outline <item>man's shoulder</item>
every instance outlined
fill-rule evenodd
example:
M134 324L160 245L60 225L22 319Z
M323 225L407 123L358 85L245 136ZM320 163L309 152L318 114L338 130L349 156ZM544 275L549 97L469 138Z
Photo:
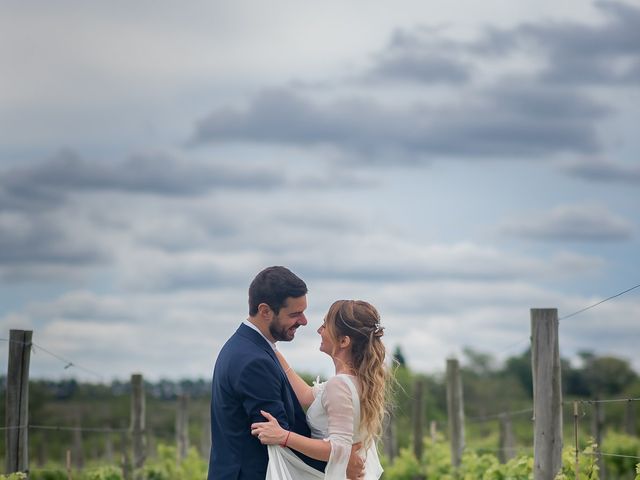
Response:
M260 344L258 340L252 337L253 332L247 327L242 325L224 344L218 355L218 361L222 360L231 361L235 363L246 364L255 361L267 361L272 362L273 360L266 349Z
M223 346L221 351L228 350L232 350L236 348L241 348L248 351L248 352L261 350L256 342L256 338L252 338L253 331L249 328L241 324L239 328L229 337Z

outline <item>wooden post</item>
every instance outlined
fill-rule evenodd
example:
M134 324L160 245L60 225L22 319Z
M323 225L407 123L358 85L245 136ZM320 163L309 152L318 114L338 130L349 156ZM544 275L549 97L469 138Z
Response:
M145 398L143 378L142 374L133 374L131 377L132 399L131 409L131 427L133 447L133 463L134 477L137 478L142 474L141 470L144 465L146 457L145 418Z
M157 455L157 445L158 441L155 435L150 431L146 436L146 447L147 457L153 457Z
M636 436L637 432L636 427L636 409L635 402L631 400L627 402L625 411L624 422L625 422L624 429L625 433L631 436Z
M414 384L413 407L413 413L412 417L413 427L413 437L414 443L413 447L415 458L420 462L422 458L423 450L423 429L424 417L423 412L424 408L423 401L423 391L424 383L421 378L416 378Z
M112 465L113 463L114 456L113 443L112 434L109 432L105 434L105 459L107 463L107 464ZM110 427L106 427L110 430L112 428Z
M573 405L574 429L574 438L575 460L575 478L578 479L580 478L579 469L579 452L578 429L578 402L574 400Z
M72 454L71 450L67 450L66 453L66 462L67 478L68 480L72 480L72 462L71 460Z
M504 413L499 416L500 424L499 453L499 459L501 463L506 463L511 459L515 457L515 441L510 414Z
M437 440L437 422L433 419L430 423L430 435L432 443L435 444Z
M10 334L7 377L6 384L6 413L5 424L7 428L5 432L5 470L7 474L18 472L27 472L29 468L28 439L29 372L32 337L32 331L18 330L10 330Z
M601 403L597 402L598 398L596 398L596 402L593 403L594 411L592 426L592 429L595 442L597 446L597 456L599 471L599 480L606 480L605 464L603 456L601 455L602 449L602 442L604 435L604 410L602 407Z
M453 358L447 360L447 407L451 453L451 463L456 468L460 466L463 451L465 446L464 429L464 412L462 383L460 373L458 360Z
M128 441L128 437L123 430L121 433L121 443L122 469L122 476L124 480L131 480L131 465L129 456Z
M178 464L187 457L189 447L188 424L188 395L184 394L178 396L176 419L176 433L177 455Z
M48 444L44 439L37 444L36 454L37 456L37 466L42 469L47 462L48 455L47 452L47 446Z
M74 463L77 470L82 470L84 465L83 447L82 442L81 417L78 412L76 419L76 427L73 431L73 452Z
M561 468L562 438L562 409L561 370L560 364L557 309L531 309L532 355L533 390L534 410L534 480L548 480L553 479Z
M384 416L383 427L383 451L391 463L398 454L395 416L393 411L389 408L388 414Z
M208 459L210 455L211 447L211 430L210 415L208 407L205 411L203 421L203 427L201 439L201 453L203 458Z

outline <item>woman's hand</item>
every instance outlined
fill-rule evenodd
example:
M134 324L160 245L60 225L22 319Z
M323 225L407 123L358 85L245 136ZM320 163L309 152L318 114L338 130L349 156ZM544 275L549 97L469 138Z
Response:
M259 422L251 424L251 434L257 437L262 444L267 445L271 445L282 444L285 440L289 432L288 432L281 427L276 419L269 413L261 410L260 413L268 420L265 422Z

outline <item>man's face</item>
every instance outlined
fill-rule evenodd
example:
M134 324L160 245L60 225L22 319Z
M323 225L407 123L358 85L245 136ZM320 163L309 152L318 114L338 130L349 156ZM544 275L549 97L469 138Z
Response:
M290 341L294 339L296 331L299 326L308 324L304 312L307 307L306 295L299 297L288 297L277 315L275 315L269 326L269 332L275 341Z

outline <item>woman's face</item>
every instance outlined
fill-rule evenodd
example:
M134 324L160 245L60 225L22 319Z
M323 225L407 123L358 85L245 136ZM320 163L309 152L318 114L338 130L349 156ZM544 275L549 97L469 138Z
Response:
M317 331L321 338L320 351L321 351L331 356L334 351L334 343L328 330L326 327L326 318L318 329Z

